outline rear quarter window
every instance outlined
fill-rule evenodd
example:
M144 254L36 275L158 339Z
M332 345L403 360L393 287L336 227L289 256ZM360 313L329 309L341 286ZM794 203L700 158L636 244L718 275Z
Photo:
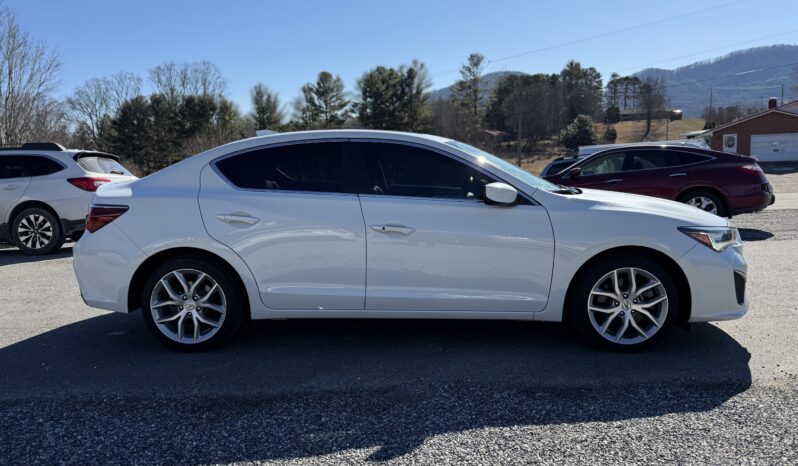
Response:
M65 167L59 163L46 157L38 156L31 156L27 157L30 169L31 176L43 176L58 172L64 169Z

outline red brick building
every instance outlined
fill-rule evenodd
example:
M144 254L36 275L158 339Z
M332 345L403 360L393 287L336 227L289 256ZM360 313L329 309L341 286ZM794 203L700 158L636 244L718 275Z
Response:
M711 137L710 143L711 149L752 156L763 162L778 162L793 161L798 162L798 101L794 101L779 107L776 98L771 98L768 110L752 115L718 127L708 132Z

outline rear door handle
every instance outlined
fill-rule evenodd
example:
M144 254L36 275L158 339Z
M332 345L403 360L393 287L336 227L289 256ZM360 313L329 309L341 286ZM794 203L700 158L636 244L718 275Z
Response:
M668 176L673 177L678 177L685 176L688 174L684 173L673 173Z
M22 186L19 185L8 185L3 187L4 190L10 191L18 189Z
M384 225L371 225L371 228L375 231L381 233L399 233L404 235L408 235L414 232L415 229L403 225L397 224L388 224Z
M606 183L614 183L621 182L624 180L622 179L610 179L612 180L607 180Z
M244 223L250 225L256 224L259 220L258 218L244 215L228 214L220 214L215 216L219 220L226 223Z

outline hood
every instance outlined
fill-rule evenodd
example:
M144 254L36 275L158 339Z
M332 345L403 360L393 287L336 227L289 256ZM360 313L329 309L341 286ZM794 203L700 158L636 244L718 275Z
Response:
M722 218L692 206L677 202L653 197L617 192L591 189L582 189L582 194L574 195L572 199L577 202L594 204L591 208L597 209L618 210L655 214L699 226L729 226L729 219Z

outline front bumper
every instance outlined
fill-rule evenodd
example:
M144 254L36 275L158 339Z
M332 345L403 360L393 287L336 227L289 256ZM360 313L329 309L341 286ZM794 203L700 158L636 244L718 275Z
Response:
M692 304L689 322L701 322L730 320L740 318L747 313L749 306L748 294L745 290L745 283L747 279L748 266L742 255L742 247L729 248L719 253L701 244L697 244L677 261L686 275L691 290Z

